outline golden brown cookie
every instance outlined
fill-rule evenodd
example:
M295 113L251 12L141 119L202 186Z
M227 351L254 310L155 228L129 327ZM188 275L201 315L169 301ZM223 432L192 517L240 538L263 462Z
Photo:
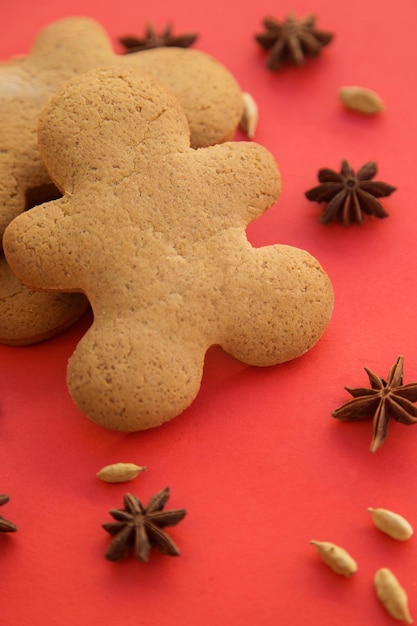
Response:
M280 192L280 175L273 157L265 148L252 142L230 142L197 150L190 149L186 117L174 96L163 84L149 75L110 68L92 71L68 82L47 104L40 117L39 138L41 151L51 176L64 191L63 198L35 208L17 217L6 230L4 242L7 259L18 276L32 287L61 291L78 290L88 294L95 320L72 354L68 369L68 387L75 402L88 417L107 428L129 431L150 428L174 417L190 405L199 390L205 353L214 344L247 364L267 366L295 358L314 346L326 327L332 312L333 293L330 281L318 262L306 252L283 244L254 249L247 240L244 228L274 203Z
M196 147L209 145L230 139L239 123L243 108L241 91L232 75L217 61L205 53L194 50L174 48L157 49L126 55L115 54L108 36L99 24L88 18L68 18L49 25L40 33L27 57L19 57L14 62L0 65L0 248L4 229L14 217L30 207L59 195L42 162L38 151L36 129L38 115L43 105L61 84L72 77L95 67L113 65L143 69L160 77L176 94L185 110L190 127L192 145ZM74 304L70 298L61 298L62 307L55 324L49 312L37 308L33 315L34 332L30 339L48 337L61 329L65 309L68 303L68 322L74 318ZM11 343L25 343L30 326L30 305L34 296L22 285L20 289L20 308L14 310L16 336L11 337ZM14 278L6 275L6 284L0 284L0 342L10 343L8 318L13 307L13 301L7 301L8 282ZM86 307L86 301L78 297L80 316ZM18 320L24 315L24 326L20 334ZM44 295L42 299L46 307L49 299ZM24 302L25 297L29 298L27 307ZM44 323L44 332L39 332Z

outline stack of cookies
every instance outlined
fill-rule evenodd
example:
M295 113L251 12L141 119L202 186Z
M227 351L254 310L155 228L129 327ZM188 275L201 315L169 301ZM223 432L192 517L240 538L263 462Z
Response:
M75 350L68 367L68 389L75 403L87 417L109 429L132 431L153 427L173 418L190 405L199 390L206 350L215 344L249 365L270 366L302 355L318 341L329 321L334 301L330 281L318 262L305 251L281 244L255 249L246 238L245 227L274 204L282 188L275 158L256 142L230 142L242 116L243 96L235 79L219 62L199 51L176 48L161 48L117 56L101 27L89 19L73 18L49 25L38 37L29 55L0 67L0 158L3 166L0 184L0 214L4 252L0 274L0 342L21 345L51 337L70 325L91 305L94 321Z

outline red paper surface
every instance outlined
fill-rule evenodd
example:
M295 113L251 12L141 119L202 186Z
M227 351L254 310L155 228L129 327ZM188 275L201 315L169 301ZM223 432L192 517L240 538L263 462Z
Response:
M65 384L66 362L89 323L88 317L61 336L39 345L21 348L0 347L0 492L12 496L0 513L18 525L17 534L0 536L1 626L113 626L117 624L204 626L215 623L245 626L364 624L393 623L376 600L372 580L378 567L391 567L409 594L411 615L417 616L417 538L400 544L374 529L367 507L384 507L399 512L417 526L417 429L392 423L386 443L373 456L369 451L371 422L341 424L331 417L331 411L349 398L344 386L366 386L365 365L384 377L399 354L405 356L405 382L417 381L416 306L417 179L413 168L417 129L416 36L417 6L413 0L351 0L348 5L331 0L267 2L169 0L107 3L90 0L13 1L2 7L0 57L26 53L38 30L50 21L68 15L89 15L102 23L113 39L125 33L141 33L150 18L160 30L170 21L176 32L199 31L196 48L214 55L233 72L244 90L251 93L259 105L260 119L255 139L275 155L283 178L282 196L272 209L247 230L255 246L281 242L304 248L318 258L334 282L335 314L321 341L306 355L290 363L265 369L244 366L213 347L207 356L201 392L189 410L162 427L141 433L123 434L103 430L84 417L72 403ZM181 548L180 558L170 558L153 551L148 565L129 559L117 565L103 558L109 539L100 524L110 520L108 509L121 507L123 494L129 490L145 502L155 491L170 485L170 507L188 509L185 520L168 531ZM386 220L367 219L362 226L320 225L321 206L306 200L303 192L316 184L319 167L338 169L344 158L356 169L369 160L378 161L378 177L399 189L383 202L390 215ZM319 28L335 32L335 38L319 58L272 75L265 67L265 56L253 39L265 14L283 18L293 9L300 16L315 12ZM346 111L338 101L339 86L357 84L377 90L386 104L386 112L371 119ZM349 580L337 576L321 563L310 539L331 541L344 547L358 560L359 572ZM105 485L95 477L100 467L120 460L148 466L148 471L127 485Z

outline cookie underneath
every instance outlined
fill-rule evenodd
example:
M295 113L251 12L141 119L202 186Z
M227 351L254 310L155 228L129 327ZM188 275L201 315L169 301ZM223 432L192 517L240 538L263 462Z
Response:
M68 328L80 318L88 308L88 300L81 294L46 293L32 290L22 284L12 272L5 258L1 254L0 259L0 343L7 345L27 345L48 339L60 333Z

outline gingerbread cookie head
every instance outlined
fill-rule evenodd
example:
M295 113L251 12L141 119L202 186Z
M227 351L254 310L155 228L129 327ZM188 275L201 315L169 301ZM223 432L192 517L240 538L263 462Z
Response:
M179 414L193 401L199 389L205 354L209 346L218 345L243 362L259 366L273 365L301 355L316 343L329 322L334 297L329 279L316 260L304 251L281 244L255 249L248 242L244 228L274 203L280 192L280 176L272 155L260 145L246 142L227 143L197 150L190 149L186 119L178 102L162 83L146 74L109 68L90 72L67 83L49 102L40 116L39 141L45 164L65 196L21 215L7 228L4 240L7 257L16 274L32 287L58 291L81 291L89 296L95 319L68 363L68 386L74 401L89 418L108 428L130 431L153 427Z

